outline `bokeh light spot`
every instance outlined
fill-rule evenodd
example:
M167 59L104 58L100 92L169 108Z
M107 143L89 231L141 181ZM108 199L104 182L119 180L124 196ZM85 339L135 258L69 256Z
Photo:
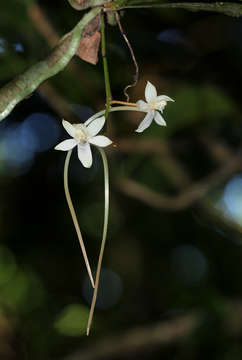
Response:
M94 113L93 109L85 105L77 104L72 104L72 109L75 114L80 118L81 122L84 122L90 118Z
M100 282L98 294L97 298L96 307L100 309L107 309L113 307L119 301L123 291L123 286L121 278L117 274L112 271L108 269L102 269L100 276ZM92 297L93 293L93 290L91 286L90 281L88 277L86 277L83 283L83 287L82 292L84 297L89 304L91 304Z
M7 127L3 130L1 134L0 147L0 160L3 164L2 170L10 175L20 175L28 171L33 161L33 156L34 154L26 149L22 141L21 134L21 125L14 124Z
M30 151L37 152L42 152L47 150L55 146L59 138L60 134L60 127L57 123L54 117L48 114L44 113L34 113L27 117L21 127L21 131L20 135L22 139L23 146Z
M171 259L172 269L178 279L183 281L184 283L189 284L195 283L199 281L206 275L208 270L208 266L206 258L202 252L202 251L195 247L191 245L182 245L178 246L172 250Z
M13 44L13 47L16 52L20 52L20 53L24 52L24 48L22 44L20 43L17 43Z
M235 221L240 225L242 225L242 176L241 174L233 177L228 183L225 187L224 193L222 199L222 201L225 206L225 210L224 214L231 219Z
M156 37L159 41L169 43L174 45L179 44L183 45L185 43L184 38L181 31L179 29L173 28L169 28L171 29L167 29L159 33L160 34Z
M5 41L1 36L0 39L0 54L4 54L6 51L6 46Z

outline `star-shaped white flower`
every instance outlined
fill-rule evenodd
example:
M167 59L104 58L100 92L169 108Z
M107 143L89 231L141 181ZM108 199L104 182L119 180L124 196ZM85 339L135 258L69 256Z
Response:
M160 113L162 113L164 108L167 104L167 101L175 101L169 97L165 95L163 95L157 96L157 91L154 85L152 85L148 80L145 90L145 98L147 102L146 102L142 100L137 101L136 105L139 110L143 111L147 111L147 113L145 117L142 121L139 126L135 131L139 133L142 132L147 128L149 127L152 122L153 118L157 124L162 126L166 126L166 123Z
M96 136L100 131L103 127L105 122L105 116L101 116L103 117L97 118L87 125L83 124L72 124L67 121L63 120L62 122L63 126L68 133L73 139L64 140L59 144L55 147L56 150L67 151L77 146L78 153L78 157L84 167L89 168L92 166L92 154L90 144L100 147L105 147L111 144L113 142L105 136L101 135Z

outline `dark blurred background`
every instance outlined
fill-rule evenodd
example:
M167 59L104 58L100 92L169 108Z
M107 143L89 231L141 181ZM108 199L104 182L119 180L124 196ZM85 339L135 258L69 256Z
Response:
M91 293L77 238L65 199L63 187L63 167L66 153L54 151L54 146L67 137L60 120L81 122L105 107L105 91L101 58L96 66L84 62L77 57L60 73L46 82L32 95L17 106L8 118L0 124L0 360L16 360L141 359L198 360L203 359L236 360L242 358L242 145L241 83L242 79L242 19L204 12L195 13L177 9L133 9L122 12L121 21L134 50L140 69L139 84L130 91L131 101L143 100L146 81L150 81L158 88L158 94L165 94L176 100L163 111L168 127L159 127L155 123L141 135L134 132L144 115L132 112L110 114L108 131L116 146L107 150L111 180L111 198L110 221L99 296L90 337L85 336ZM72 29L83 14L71 8L67 1L29 1L7 0L0 4L0 81L2 86L33 64L46 56L61 36ZM103 219L103 171L99 153L93 148L94 163L91 169L84 169L73 152L70 168L70 190L86 244L91 266L95 269L100 245ZM133 80L134 68L130 54L117 26L107 26L107 48L113 97L124 101L123 88Z

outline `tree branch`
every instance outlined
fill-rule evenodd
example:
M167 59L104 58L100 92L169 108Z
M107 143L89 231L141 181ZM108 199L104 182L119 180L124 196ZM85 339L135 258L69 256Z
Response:
M209 11L222 13L231 16L237 17L242 16L242 4L237 3L223 2L214 2L210 3L196 2L191 3L187 2L181 2L181 3L170 1L172 2L161 3L161 0L141 1L143 0L117 0L109 5L116 10L131 8L150 8L154 7L165 8L178 8L193 11Z
M20 101L33 92L42 82L58 73L67 65L76 52L79 44L84 27L101 11L101 7L94 7L85 15L72 31L64 36L46 59L37 63L3 87L0 91L0 121L6 117ZM165 3L161 3L161 0L117 0L113 1L95 0L67 0L72 4L79 5L81 10L90 6L104 5L106 11L120 10L127 8L147 8L152 7L175 8L181 8L194 11L198 11L202 10L220 12L229 15L238 17L242 15L242 4L237 3L221 2L206 3L198 2L189 3L185 2L179 3L173 2Z
M94 347L93 342L88 346L79 350L61 360L94 360L123 358L140 358L136 355L141 355L152 350L156 347L166 346L170 344L178 343L183 344L189 336L190 338L196 329L206 328L206 322L210 317L209 312L205 309L198 310L172 318L142 327L138 327L116 335L108 336L104 339L97 340ZM228 302L224 302L224 311L218 315L218 322L220 318L224 323L223 331L228 336L239 336L241 331L242 317L242 306L241 299Z
M169 211L179 211L195 204L203 199L211 189L217 186L227 179L242 168L241 159L241 147L238 152L232 155L225 161L215 171L199 181L194 183L185 176L183 176L181 167L172 160L172 166L166 165L166 172L169 168L170 170L169 174L171 182L175 183L174 178L176 178L178 171L184 182L184 186L180 186L183 184L176 185L181 192L176 196L168 196L160 194L157 192L152 190L147 186L134 181L127 177L120 178L115 184L119 191L130 197L137 199L150 206L159 209L163 209ZM143 141L139 147L133 146L131 150L128 145L128 141L123 142L124 146L120 146L123 151L140 151L145 149L148 150L151 143ZM159 151L164 154L166 150L165 147L154 142L153 152L158 153Z
M101 10L100 8L94 8L87 13L80 21L73 30L64 36L46 59L39 62L11 81L0 90L0 120L3 120L13 109L17 104L36 89L42 82L58 73L60 71L66 66L74 55L79 45L83 29Z
M148 349L152 346L160 346L181 340L185 338L192 333L198 324L199 316L196 314L190 314L182 316L173 320L165 321L145 327L136 328L126 332L125 334L113 336L108 336L106 340L101 340L94 345L96 346L90 346L71 355L62 360L86 360L109 359L113 359L113 357L122 356L130 356L137 351L140 353L146 349Z

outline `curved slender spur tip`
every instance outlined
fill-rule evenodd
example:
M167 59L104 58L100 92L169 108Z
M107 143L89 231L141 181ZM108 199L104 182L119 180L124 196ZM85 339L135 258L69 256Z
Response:
M166 123L164 119L161 114L166 106L168 101L170 101L174 102L174 100L169 97L165 95L163 95L157 96L157 91L154 85L152 85L148 80L145 90L145 96L146 102L142 100L137 101L136 105L139 110L142 111L146 111L147 113L145 117L135 131L139 133L143 132L143 131L151 125L153 118L157 124L161 126L166 126Z
M105 122L105 118L104 116L97 118L86 125L87 121L83 124L71 124L67 121L63 120L62 122L63 126L72 139L64 140L54 148L57 150L68 151L72 149L77 145L78 153L78 157L82 164L86 168L90 168L92 165L92 154L90 144L94 145L98 147L105 147L113 143L111 140L105 136L101 135L97 135L103 127Z

